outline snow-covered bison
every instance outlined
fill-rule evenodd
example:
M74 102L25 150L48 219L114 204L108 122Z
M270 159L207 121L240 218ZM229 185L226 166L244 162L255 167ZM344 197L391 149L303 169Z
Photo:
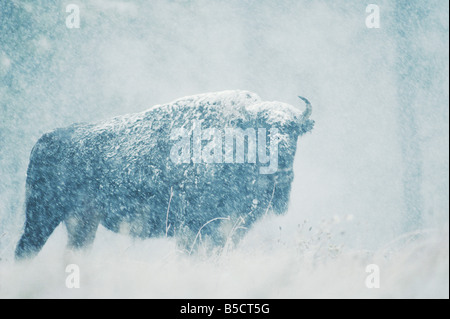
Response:
M77 124L45 134L38 140L31 153L26 182L26 218L23 235L16 248L16 259L36 256L59 223L64 222L69 235L68 246L72 249L83 248L91 244L100 223L108 229L141 238L164 236L175 236L193 244L199 234L211 238L214 243L223 243L235 229L245 221L245 228L269 210L279 214L286 211L293 177L293 164L298 137L312 129L314 122L310 120L311 106L307 99L301 98L306 104L305 110L283 103L262 101L256 94L245 91L224 91L181 98L169 104L157 105L142 113L122 116L94 124Z

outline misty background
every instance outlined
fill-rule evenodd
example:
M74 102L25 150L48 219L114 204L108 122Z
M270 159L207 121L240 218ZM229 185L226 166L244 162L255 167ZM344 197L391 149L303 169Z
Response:
M287 238L305 224L314 229L328 221L339 225L339 237L332 242L352 249L375 251L405 234L416 231L448 234L449 186L449 58L448 45L449 9L447 1L375 1L380 8L380 29L370 29L365 25L367 1L253 0L166 0L18 1L9 0L0 2L0 257L3 263L10 263L25 220L24 205L26 171L31 149L39 137L45 132L77 122L93 122L124 114L143 111L156 104L166 103L187 95L233 89L252 90L264 100L273 100L299 105L298 94L311 100L316 126L312 132L300 138L294 167L295 175L288 214L256 225L250 238L262 242L261 237ZM66 28L66 6L72 2L80 7L81 25L79 29ZM448 242L447 255L439 262L431 262L447 270L447 279L436 278L437 291L448 295Z

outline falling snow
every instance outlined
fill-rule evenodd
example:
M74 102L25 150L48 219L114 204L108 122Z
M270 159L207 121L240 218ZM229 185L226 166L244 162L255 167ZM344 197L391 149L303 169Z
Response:
M60 297L249 298L351 297L372 298L424 297L449 298L448 220L449 202L449 140L448 47L449 6L445 1L379 1L381 28L367 28L366 23L366 5L357 0L321 1L291 0L225 1L196 0L190 1L76 1L80 9L80 28L69 29L66 25L66 3L54 0L38 1L0 2L0 298ZM283 216L267 214L252 225L241 242L210 251L203 238L197 238L199 249L192 254L181 249L173 238L134 239L123 232L118 234L100 226L91 250L74 256L66 251L67 231L64 225L57 227L39 255L30 262L14 262L14 252L25 222L25 185L31 149L44 133L76 123L104 123L126 114L140 114L154 105L163 105L180 97L236 89L257 92L262 101L279 101L291 106L299 105L298 95L307 97L313 105L314 131L299 138L293 168L294 176L288 210ZM65 268L70 262L79 265L81 273L81 289L67 289ZM373 264L380 268L380 288L368 288L366 267ZM272 111L277 121L296 109L286 108L286 112ZM226 211L217 216L229 216Z

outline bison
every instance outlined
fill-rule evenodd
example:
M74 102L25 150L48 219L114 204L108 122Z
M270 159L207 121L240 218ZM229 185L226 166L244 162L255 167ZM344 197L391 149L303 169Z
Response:
M80 249L92 245L99 223L110 230L141 238L164 236L174 236L181 242L193 244L200 233L219 245L229 238L230 234L245 222L246 227L269 211L281 214L287 210L293 175L293 164L298 137L312 129L315 122L309 119L312 105L304 98L300 97L306 104L306 111L284 103L263 101L254 93L236 90L204 94L182 98L168 104L157 105L141 113L121 116L93 124L76 124L44 134L33 147L27 172L26 189L26 219L23 233L15 252L17 259L32 257L39 252L56 227L63 221L68 229L68 249Z

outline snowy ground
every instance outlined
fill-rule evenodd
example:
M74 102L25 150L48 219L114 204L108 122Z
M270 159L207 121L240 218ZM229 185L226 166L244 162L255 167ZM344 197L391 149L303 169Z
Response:
M267 217L253 229L237 248L227 251L220 250L212 254L205 254L202 250L191 256L177 249L173 241L165 238L133 242L128 237L100 228L95 245L88 254L76 256L66 254L64 248L66 239L64 227L60 226L37 259L20 265L10 261L0 263L0 298L319 298L449 298L449 245L448 230L430 230L412 233L396 240L376 251L350 249L339 243L345 235L342 230L349 221L324 221L318 228L306 222L294 226L283 225L283 217ZM66 272L66 265L76 263L80 270L80 288L68 289L66 281L71 272ZM379 268L379 288L367 288L366 281L373 272L366 272L366 266L376 264Z

